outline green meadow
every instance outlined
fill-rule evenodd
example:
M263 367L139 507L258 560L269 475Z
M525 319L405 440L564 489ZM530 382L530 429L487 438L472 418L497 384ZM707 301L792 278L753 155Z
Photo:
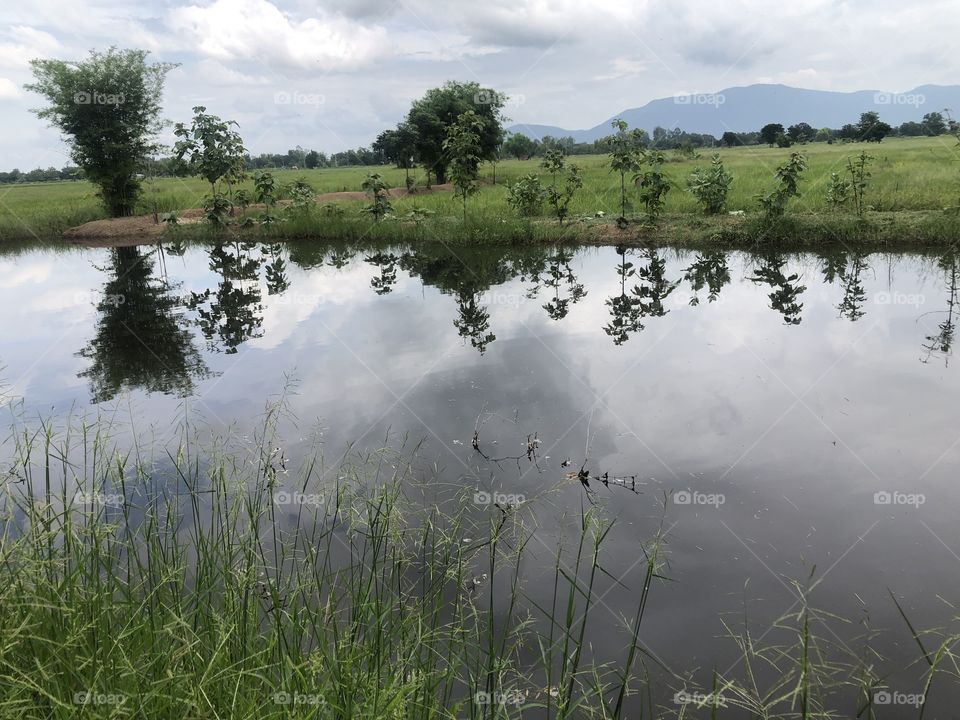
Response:
M718 151L733 179L728 198L728 211L743 211L747 218L759 211L756 196L773 188L775 168L797 149L808 157L808 167L800 181L800 197L790 202L787 215L800 225L785 224L789 231L848 234L852 212L832 210L825 195L833 172L845 174L847 160L866 150L873 158L865 196L874 232L888 238L953 241L960 231L955 212L960 202L960 153L953 135L933 138L893 138L876 145L855 143L813 143L786 149L757 146L700 150L695 158L668 151L666 171L673 186L667 196L659 235L678 241L713 235L731 225L728 217L704 218L696 201L686 189L687 179L696 166L707 166L713 153ZM613 227L613 219L619 215L619 180L602 154L567 158L583 171L584 185L571 202L571 227L560 231L545 205L543 218L517 226L517 214L506 202L508 184L529 173L540 173L545 183L550 181L539 168L539 159L507 160L481 168L481 192L468 199L468 224L474 225L471 234L495 239L502 224L510 227L503 240L526 235L533 239L570 239L585 231L584 225ZM0 186L0 238L5 240L56 239L65 229L105 216L92 185L83 181ZM303 221L271 232L292 237L306 235L349 240L354 234L408 237L411 231L388 221L374 230L360 213L364 202L344 202L340 218L321 213L305 226ZM358 191L368 172L380 172L391 187L405 186L405 172L389 166L273 171L280 187L302 179L318 193ZM177 212L199 207L208 189L203 180L191 177L146 179L138 213ZM415 207L430 211L424 223L443 233L458 235L462 206L452 193L431 193L392 199L393 218L402 218ZM618 242L651 233L648 228L611 237ZM633 215L641 215L636 188L629 187ZM426 184L426 175L420 169L410 172L419 188ZM252 190L251 179L243 185Z

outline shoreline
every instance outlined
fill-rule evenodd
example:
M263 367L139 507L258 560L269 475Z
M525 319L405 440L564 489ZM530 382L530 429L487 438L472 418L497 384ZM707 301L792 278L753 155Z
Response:
M192 221L170 228L152 222L150 216L93 221L76 227L51 240L81 247L129 247L176 241L203 242L240 239L269 242L295 242L309 240L334 243L371 242L471 244L478 245L533 245L558 243L591 246L664 247L726 249L731 250L773 246L801 250L822 248L896 250L946 248L960 243L960 213L943 211L899 211L891 212L869 212L863 217L845 214L807 213L789 214L774 224L765 223L761 215L701 216L681 213L665 215L654 225L634 223L622 230L611 219L580 219L561 226L555 221L541 218L534 219L475 217L465 223L459 218L441 217L418 221L388 219L380 222L347 216L294 218L271 225L242 228L234 226L217 231L202 223L191 213L184 218ZM136 227L136 232L126 232L126 227Z

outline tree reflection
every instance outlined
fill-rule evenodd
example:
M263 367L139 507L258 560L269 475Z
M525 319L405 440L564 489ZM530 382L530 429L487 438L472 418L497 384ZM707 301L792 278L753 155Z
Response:
M482 355L486 350L488 345L496 339L496 335L490 331L489 316L488 310L478 302L478 294L465 292L459 294L457 299L458 315L453 322L460 336L470 341L471 346L477 349Z
M945 272L948 287L946 311L939 311L946 316L938 326L938 332L924 337L926 341L922 346L926 352L920 362L929 363L932 357L943 357L945 367L948 366L952 350L955 328L953 316L957 297L957 283L958 275L956 254L952 252L941 258L938 264Z
M456 252L444 247L429 247L401 254L397 264L412 276L419 277L422 282L454 297L458 306L454 325L460 335L482 354L497 337L490 328L490 311L481 303L482 295L491 288L505 283L520 276L533 275L542 270L545 254L541 249L517 248L457 248Z
M225 353L234 354L242 343L250 339L262 336L262 295L259 283L259 270L264 261L263 257L252 252L256 245L249 243L218 244L210 250L210 269L218 274L221 278L215 291L207 289L200 293L192 292L186 305L197 314L197 323L212 350L223 348ZM289 285L281 271L282 281L275 277L274 287Z
M842 283L844 294L838 306L840 317L845 317L854 322L865 315L863 308L867 298L866 292L861 279L862 272L869 268L862 253L854 253L849 261L844 263L839 271L839 276Z
M283 249L280 243L265 245L264 251L267 255L267 259L265 265L265 278L268 295L279 295L289 289L290 285L290 281L286 271L286 263L283 257Z
M99 315L94 336L89 344L77 354L90 361L90 367L78 375L89 380L93 402L109 401L124 389L140 388L150 392L161 392L185 396L191 394L195 378L208 376L209 371L198 352L177 298L171 292L171 288L154 277L154 261L150 254L143 255L137 247L123 247L110 250L109 279L105 282L97 308Z
M706 286L708 292L707 297L710 303L716 301L723 286L731 282L731 277L727 261L727 253L722 251L717 251L709 253L699 253L692 264L686 269L684 277L690 284L694 294L690 298L689 304L694 307L700 304L699 294Z
M789 325L799 325L801 321L801 314L803 306L798 300L801 295L807 288L799 283L800 277L797 273L786 275L784 271L787 263L781 254L774 253L766 253L753 258L758 264L754 276L749 279L754 283L769 285L773 290L768 296L770 300L771 308L778 311L783 317L785 323Z
M542 306L552 320L561 320L566 317L572 304L576 304L588 294L585 288L578 280L573 272L571 265L574 256L573 252L565 249L561 249L547 259L547 268L534 274L532 278L535 284L528 292L528 297L533 298L539 294L542 285L554 290L552 298Z
M621 245L615 249L621 259L616 271L620 280L620 293L604 301L610 309L611 320L604 327L604 331L612 338L615 345L621 345L627 341L632 333L640 332L645 328L641 321L645 317L663 317L667 312L663 301L678 287L679 281L670 281L665 278L666 260L659 256L659 251L655 249L647 249L642 252L646 263L636 267L627 258L627 249ZM635 276L640 282L628 291L627 284Z
M393 253L378 252L365 258L366 262L378 268L380 272L379 276L371 278L371 286L377 295L385 295L390 293L397 280L397 264L400 258Z

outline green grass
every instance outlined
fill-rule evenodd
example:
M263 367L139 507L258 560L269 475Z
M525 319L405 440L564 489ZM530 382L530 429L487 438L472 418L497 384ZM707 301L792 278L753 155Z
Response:
M958 224L941 221L945 209L960 206L960 159L953 136L946 137L889 139L878 145L813 143L797 148L808 156L809 166L801 182L802 197L790 203L790 214L808 218L802 229L817 233L816 225L843 228L849 218L830 210L824 194L831 172L843 172L846 159L864 150L876 157L866 197L878 226L895 225L885 235L876 228L858 234L878 238L912 235L919 224L925 227L916 234L923 237L933 231L952 233L944 240L960 239ZM0 186L0 239L51 238L73 225L103 216L92 187L87 182ZM666 198L665 216L666 234L677 239L723 237L723 222L713 218L702 220L695 199L685 191L686 179L695 166L708 164L712 150L701 150L699 159L682 159L670 152L667 172L675 185ZM791 150L756 146L718 150L734 178L727 209L756 212L756 195L772 188L774 167L785 160ZM529 172L539 172L538 159L524 161L508 160L497 164L495 185L491 166L483 167L484 189L469 201L468 213L488 228L487 235L498 236L504 218L511 225L515 215L506 202L506 184ZM571 215L581 219L603 212L608 221L619 214L618 180L609 170L606 156L576 156L569 159L583 168L585 185L571 204ZM154 205L163 212L199 207L207 188L203 180L163 178L147 184L140 210L146 215ZM370 168L339 168L275 172L280 184L303 178L319 193L358 189ZM395 214L401 216L417 205L435 213L426 225L448 224L460 216L459 202L448 194L431 194L393 200ZM346 222L334 231L319 219L308 231L315 236L339 237ZM393 168L377 167L391 186L404 186L404 171ZM533 232L554 239L566 233L549 228ZM362 203L344 203L344 207L353 220ZM629 232L627 239L645 239L645 230ZM624 240L601 233L607 243ZM290 229L289 236L298 236L300 229ZM421 171L416 178L421 185L425 179ZM819 233L829 242L831 232ZM638 205L634 189L631 200Z

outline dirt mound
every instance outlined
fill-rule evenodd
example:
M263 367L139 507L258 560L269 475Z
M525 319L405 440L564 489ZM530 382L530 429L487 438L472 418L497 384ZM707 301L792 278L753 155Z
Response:
M64 238L76 243L92 247L119 247L154 243L164 232L164 224L155 222L154 215L144 215L91 221L64 231ZM315 199L318 204L338 202L367 200L368 196L363 191L343 191L318 194ZM406 188L391 188L388 192L389 196L395 198L439 192L450 192L454 187L448 183L408 192ZM203 214L202 209L189 209L178 213L178 220L182 225L202 222ZM263 209L254 205L249 210Z

